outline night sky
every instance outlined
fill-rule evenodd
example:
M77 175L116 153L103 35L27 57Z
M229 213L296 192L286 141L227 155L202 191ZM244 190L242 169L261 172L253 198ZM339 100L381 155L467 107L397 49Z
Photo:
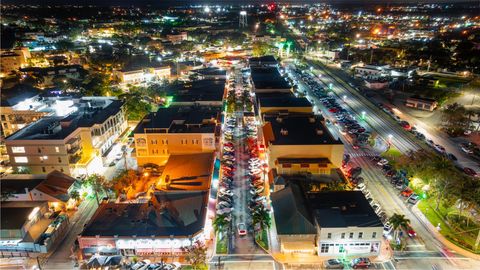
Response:
M413 0L329 0L325 1L311 0L275 1L271 0L213 0L209 1L207 0L2 0L2 3L26 4L47 5L63 4L76 5L99 5L103 6L116 5L135 5L142 6L146 5L159 6L184 5L185 4L240 4L269 3L273 2L284 3L319 3L323 2L334 3L376 4L399 3L453 3L472 2L476 2L479 0L425 0L421 1Z

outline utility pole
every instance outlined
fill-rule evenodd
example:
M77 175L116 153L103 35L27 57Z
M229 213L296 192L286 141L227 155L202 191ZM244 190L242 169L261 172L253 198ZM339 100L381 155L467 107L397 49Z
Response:
M373 58L373 48L371 48L370 55L370 62L368 63L372 64Z

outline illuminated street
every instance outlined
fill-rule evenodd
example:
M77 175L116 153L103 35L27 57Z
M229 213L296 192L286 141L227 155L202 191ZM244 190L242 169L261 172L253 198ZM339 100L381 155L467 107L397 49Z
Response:
M259 270L356 269L413 270L480 270L480 3L476 1L401 1L385 3L378 1L209 1L174 0L158 1L112 0L107 2L52 0L33 1L5 0L1 5L2 16L0 62L1 115L0 150L1 228L0 269L60 270L75 269L110 270Z

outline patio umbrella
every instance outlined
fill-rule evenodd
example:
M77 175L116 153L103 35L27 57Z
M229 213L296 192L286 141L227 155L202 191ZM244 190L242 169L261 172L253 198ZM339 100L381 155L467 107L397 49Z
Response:
M110 256L108 257L103 265L104 266L115 266L120 265L122 258L122 256L118 255L114 256Z
M101 264L100 260L98 256L95 256L91 257L87 264L87 266L89 269L92 268L98 268L102 266L102 262Z

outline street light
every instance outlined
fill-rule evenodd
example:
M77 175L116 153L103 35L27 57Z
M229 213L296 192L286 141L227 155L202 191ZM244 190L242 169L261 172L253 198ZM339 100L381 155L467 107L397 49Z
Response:
M361 112L362 116L362 119L365 120L366 114L366 112L364 111Z
M391 134L388 135L388 141L390 145L392 143L393 135Z
M343 101L346 102L347 98L347 96L345 94L343 97Z

